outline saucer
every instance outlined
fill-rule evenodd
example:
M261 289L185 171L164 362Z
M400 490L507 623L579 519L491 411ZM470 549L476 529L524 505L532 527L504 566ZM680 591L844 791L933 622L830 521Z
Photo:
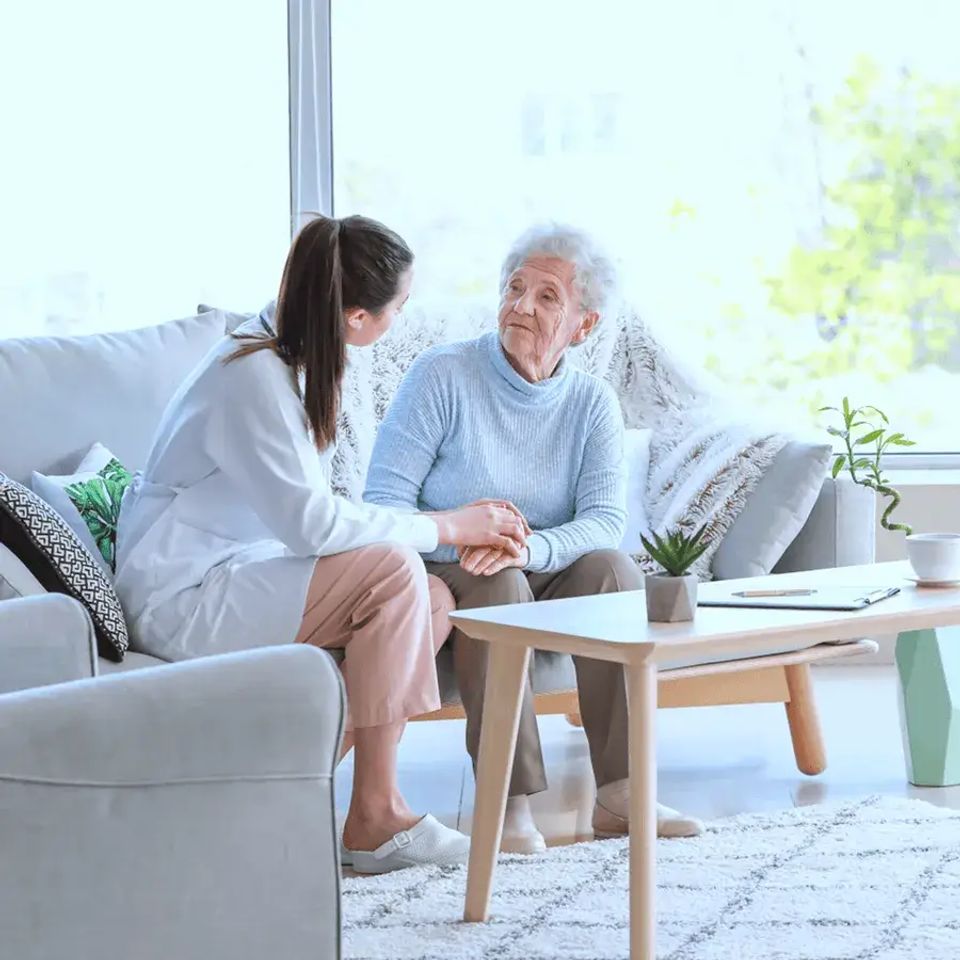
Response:
M905 578L913 582L918 586L924 588L947 588L960 587L960 579L940 580L926 580L914 577Z

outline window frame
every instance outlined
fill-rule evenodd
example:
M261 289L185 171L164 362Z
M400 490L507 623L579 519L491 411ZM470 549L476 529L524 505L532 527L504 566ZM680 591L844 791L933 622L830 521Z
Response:
M334 172L332 102L331 0L288 0L289 101L290 117L290 204L292 237L311 213L333 216L333 182Z

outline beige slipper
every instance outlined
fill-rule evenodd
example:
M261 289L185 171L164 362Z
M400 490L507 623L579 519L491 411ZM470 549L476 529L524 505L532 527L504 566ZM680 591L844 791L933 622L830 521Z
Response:
M695 837L704 831L704 823L697 818L686 816L674 809L657 803L657 837L670 838ZM596 801L592 819L594 834L597 839L607 839L629 835L629 821L609 810L600 803Z

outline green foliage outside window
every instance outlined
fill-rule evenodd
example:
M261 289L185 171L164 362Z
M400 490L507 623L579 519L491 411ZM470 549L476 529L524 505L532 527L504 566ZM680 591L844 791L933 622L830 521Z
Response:
M850 152L845 175L825 186L825 217L819 244L794 247L779 272L765 277L771 307L784 316L805 323L816 322L823 332L821 347L801 356L770 356L773 367L765 376L824 377L860 368L881 382L930 363L960 368L960 86L934 83L906 71L891 79L869 58L859 59L844 88L831 102L814 110L812 120L828 141Z

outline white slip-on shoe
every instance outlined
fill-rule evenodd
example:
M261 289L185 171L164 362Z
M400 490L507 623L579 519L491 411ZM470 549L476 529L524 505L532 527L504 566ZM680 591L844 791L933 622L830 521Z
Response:
M543 853L546 849L545 839L538 829L525 833L504 834L501 839L500 852L528 855Z
M528 795L518 795L508 798L505 811L504 823L499 852L528 855L539 854L546 850L545 838L539 830L533 817Z
M458 831L445 827L431 815L426 815L409 830L402 831L373 851L352 851L352 866L354 871L361 874L380 874L415 866L428 865L449 866L467 863L471 839Z

